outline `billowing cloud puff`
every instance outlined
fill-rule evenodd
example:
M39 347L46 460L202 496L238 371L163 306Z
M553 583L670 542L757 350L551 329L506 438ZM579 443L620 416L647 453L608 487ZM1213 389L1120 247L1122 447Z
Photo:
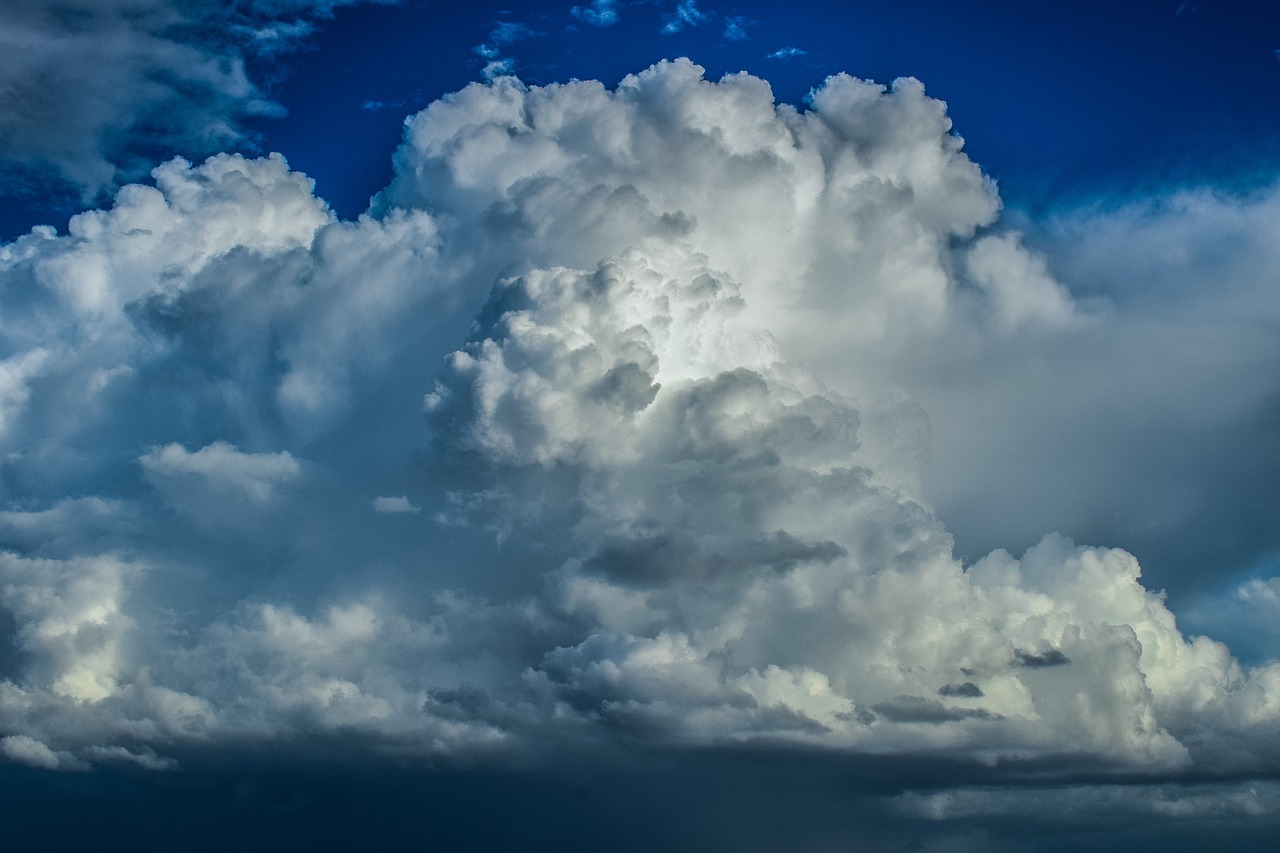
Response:
M25 735L13 735L0 739L0 753L12 762L42 769L59 769L65 767L67 756L54 753L49 747L37 740ZM70 766L76 769L83 769L85 765L72 759Z
M340 733L373 751L480 757L611 738L672 747L795 745L839 755L925 755L970 768L974 779L1033 771L1051 782L1078 772L1172 778L1265 772L1276 761L1280 666L1243 667L1219 641L1186 635L1129 553L1047 534L1018 558L1000 549L966 565L927 496L928 414L900 389L929 358L936 367L1073 344L1116 322L1116 306L1077 297L1020 235L998 225L999 196L954 137L943 107L911 79L886 87L836 75L814 93L810 111L775 105L767 83L743 74L711 83L683 59L625 78L614 91L590 81L530 89L509 76L450 95L410 120L392 183L357 222L338 221L279 157L164 164L153 187L124 188L112 209L77 216L64 238L44 228L0 249L0 394L4 395L0 599L15 625L0 697L5 757L57 769L118 760L161 769L169 752L223 742ZM903 804L905 811L944 808L926 797Z

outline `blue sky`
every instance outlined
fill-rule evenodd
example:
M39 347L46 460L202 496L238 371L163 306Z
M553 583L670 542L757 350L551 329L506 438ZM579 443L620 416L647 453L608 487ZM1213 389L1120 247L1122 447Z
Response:
M516 849L884 850L1269 849L1280 807L1280 334L1280 10L1262 2L750 2L432 3L413 0L11 0L0 11L0 774L16 844L81 850L87 826L112 845L157 850L185 832L193 849L280 844ZM166 832L135 835L157 813Z

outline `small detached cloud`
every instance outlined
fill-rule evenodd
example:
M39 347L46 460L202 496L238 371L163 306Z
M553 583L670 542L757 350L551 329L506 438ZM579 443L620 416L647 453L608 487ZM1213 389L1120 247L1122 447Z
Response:
M500 21L495 23L488 36L487 41L474 48L475 53L486 59L495 60L499 58L504 46L535 36L539 34L527 25L520 22Z
M674 12L664 15L664 22L660 32L664 34L673 34L681 31L686 27L694 27L710 19L710 15L698 9L695 0L681 0Z
M386 514L415 514L421 512L421 508L413 504L404 496L388 497L380 496L373 499L371 503L375 512Z
M301 466L289 452L269 453L244 453L224 441L218 441L191 453L177 442L146 453L138 459L148 478L158 487L166 491L176 486L186 498L197 492L207 492L211 496L233 496L261 504L273 499L280 484L296 477L301 471Z
M66 770L83 771L89 769L89 764L65 752L56 752L44 743L30 736L20 734L3 737L0 741L0 757L13 763L44 770Z
M618 11L618 0L595 0L588 6L573 6L570 11L572 16L585 23L593 26L602 27L612 26L618 23L620 19Z
M1236 593L1239 600L1249 602L1264 602L1269 605L1275 605L1280 606L1280 576L1264 579L1252 579L1238 588Z
M807 55L807 51L799 48L787 46L768 54L768 58L782 60L800 57Z
M743 16L726 16L725 21L725 29L723 35L726 40L735 41L748 41L750 37L745 29L754 23Z

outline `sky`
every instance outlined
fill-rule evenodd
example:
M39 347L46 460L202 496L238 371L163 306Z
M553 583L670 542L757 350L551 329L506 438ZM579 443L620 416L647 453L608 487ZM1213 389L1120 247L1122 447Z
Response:
M0 15L0 791L10 806L5 831L18 847L168 849L389 846L490 850L1263 850L1274 842L1280 798L1280 11L1265 3L759 2L684 0L445 4L404 0L7 0Z

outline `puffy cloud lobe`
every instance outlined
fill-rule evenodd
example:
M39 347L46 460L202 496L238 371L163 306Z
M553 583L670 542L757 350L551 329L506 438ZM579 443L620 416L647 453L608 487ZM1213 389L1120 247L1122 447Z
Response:
M703 351L688 351L689 333L633 340L638 331L680 326L680 310L636 324L660 284L668 306L714 307L708 274L664 280L635 253L591 274L569 271L538 272L500 286L489 335L453 357L448 381L431 394L428 403L460 445L505 466L538 466L575 481L583 514L573 528L591 557L569 562L557 575L561 611L588 624L586 640L553 650L528 677L572 710L619 724L700 740L751 732L899 749L930 748L1015 755L1025 750L1070 752L1129 765L1185 767L1192 756L1174 733L1195 735L1206 716L1218 719L1224 732L1250 725L1240 712L1270 694L1271 669L1248 678L1220 644L1201 638L1186 642L1161 600L1140 587L1136 562L1122 551L1077 549L1066 540L1048 539L1019 561L997 552L968 573L949 555L949 541L927 511L854 469L857 414L771 355L746 368L732 337L702 332ZM602 400L597 389L622 363L643 373L634 396Z
M888 88L838 75L814 93L812 111L775 106L766 82L740 74L712 84L685 60L628 77L612 92L590 81L531 89L511 78L466 88L414 117L396 159L397 177L367 218L339 223L280 158L216 157L197 167L177 160L156 170L157 187L123 189L113 210L77 217L65 238L41 229L1 249L4 424L2 604L14 619L16 652L0 686L6 757L38 766L114 761L161 767L169 745L337 732L427 755L520 749L558 734L684 744L787 742L880 754L917 753L1015 767L1023 760L1122 773L1255 772L1274 757L1280 668L1242 668L1219 642L1184 636L1161 598L1143 588L1132 556L1049 537L1017 559L998 551L966 569L919 487L928 429L918 408L884 389L922 338L1016 340L1029 333L1063 335L1094 322L1015 234L983 234L1000 207L992 186L963 154L942 106L909 79Z
M67 560L38 560L5 553L3 561L5 604L20 624L19 639L23 649L31 658L27 674L55 695L77 702L97 702L117 692L121 667L121 646L133 622L123 611L123 600L130 576L139 568L108 556Z
M85 765L66 753L58 754L43 743L26 735L12 735L0 739L0 753L11 761L32 767L49 770L62 769L85 769Z
M390 497L380 496L373 499L372 504L375 511L381 513L416 513L421 512L421 508L414 505L404 496Z
M398 176L381 198L381 205L443 210L465 217L491 239L493 271L561 265L590 269L600 260L637 247L658 258L668 245L691 247L739 282L749 306L802 362L829 360L810 332L815 323L835 322L846 331L852 355L877 360L912 343L910 329L936 329L946 320L957 283L952 271L966 266L948 244L991 222L1000 206L993 187L961 152L941 103L928 98L915 80L898 80L891 89L840 75L813 93L813 111L802 113L774 103L768 83L745 74L705 82L700 68L683 59L625 78L613 93L593 81L526 89L513 79L493 88L474 86L441 100L411 120L406 144L396 155ZM991 286L981 291L998 306L1009 299L1035 299Z
M1052 277L1042 259L1025 251L1019 244L1016 236L987 237L975 242L967 257L969 276L989 297L995 309L996 322L1009 329L1031 321L1046 325L1065 324L1076 318L1073 302L1065 288Z
M726 342L733 332L715 321L716 314L731 314L741 303L735 288L727 287L706 272L699 272L691 286L700 296L694 300L683 298L679 283L652 269L638 253L624 260L604 264L593 274L564 270L536 271L522 279L502 284L481 316L496 315L494 328L482 330L486 337L450 358L452 384L475 387L474 404L451 416L450 432L494 458L517 464L569 461L584 453L590 465L602 454L628 453L635 443L610 440L619 430L631 427L629 416L648 407L664 382L702 374L699 363L714 358L725 343L742 354L745 363L765 363L776 351L766 335L744 333ZM444 383L426 399L430 410L460 395ZM673 364L659 355L669 349L678 352Z
M282 489L301 474L303 468L290 453L243 453L232 445L219 441L191 453L177 443L151 450L138 458L144 477L156 490L169 507L201 524L214 527L234 527L278 502Z
M427 275L437 248L433 226L427 216L400 214L379 222L336 223L300 175L290 172L279 157L253 161L222 154L195 169L177 160L156 170L157 188L126 187L111 212L91 212L74 218L67 239L38 231L1 250L14 305L3 326L13 410L24 411L23 426L8 428L12 447L29 449L10 459L13 468L101 461L105 452L140 454L175 437L201 448L218 440L270 449L292 429L305 433L346 405L345 374L390 357L386 323L403 322L402 305L434 291ZM137 419L120 418L120 408L131 406ZM65 457L82 449L88 454L75 463ZM347 354L355 349L365 354L353 362ZM64 417L69 405L81 416Z

